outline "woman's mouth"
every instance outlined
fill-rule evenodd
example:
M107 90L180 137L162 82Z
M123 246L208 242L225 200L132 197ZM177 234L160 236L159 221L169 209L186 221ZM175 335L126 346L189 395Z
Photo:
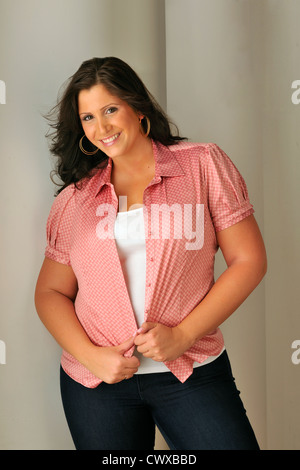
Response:
M121 133L117 133L112 136L105 139L102 139L101 142L106 146L110 146L114 144L116 142L119 137Z

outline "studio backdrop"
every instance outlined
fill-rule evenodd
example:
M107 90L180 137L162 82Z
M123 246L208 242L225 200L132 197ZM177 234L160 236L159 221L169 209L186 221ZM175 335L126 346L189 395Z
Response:
M84 0L0 0L0 77L1 241L0 384L0 449L74 449L62 410L59 388L59 363L61 351L39 320L34 307L35 283L44 257L46 220L53 201L55 189L49 177L53 164L45 137L48 127L43 115L55 104L60 88L86 58L114 55L128 62L137 72L183 134L192 141L217 143L230 157L245 178L257 220L263 234L268 254L268 272L264 280L239 309L222 327L238 387L261 447L265 449L300 449L300 353L300 330L299 247L300 231L299 208L299 183L300 75L300 32L299 28L300 4L299 0ZM216 260L216 278L226 267L219 253ZM167 446L158 432L155 447L164 450Z

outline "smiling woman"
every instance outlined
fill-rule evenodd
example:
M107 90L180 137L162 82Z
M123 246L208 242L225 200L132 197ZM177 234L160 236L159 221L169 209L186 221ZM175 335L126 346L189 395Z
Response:
M61 390L65 414L77 449L133 449L153 449L156 424L171 449L259 449L235 384L220 327L258 285L266 272L266 255L261 235L255 220L245 181L226 153L213 143L186 143L181 136L172 134L169 121L133 70L119 59L108 58L86 61L73 76L58 108L59 114L52 149L59 159L58 171L64 184L51 208L47 224L47 243L44 262L36 286L36 308L42 321L63 349L61 361ZM199 225L201 242L189 248L178 224L188 225L190 234ZM228 267L214 282L214 257L220 247ZM173 221L168 236L161 229L160 208ZM99 236L99 217L104 217L104 236Z
M51 141L50 150L57 159L56 167L53 173L57 175L63 183L59 189L58 193L71 183L77 183L82 179L93 174L93 169L104 168L108 162L106 151L111 145L110 139L118 138L119 129L112 133L108 132L111 119L115 120L115 114L120 115L120 106L122 112L123 120L130 115L144 134L165 145L172 145L185 138L179 136L177 127L171 122L155 99L147 89L134 70L122 60L115 57L107 57L105 58L95 58L85 61L67 82L64 91L57 104L46 116L53 130L47 134ZM106 123L105 131L101 130L101 134L92 136L92 129L95 129L95 120L98 126ZM91 138L84 138L86 131ZM93 105L93 98L97 100L97 105ZM100 89L104 94L101 98ZM86 154L90 158L83 158Z
M124 101L108 92L104 85L99 84L94 86L87 90L83 90L79 93L78 100L79 115L81 119L83 130L87 138L97 147L111 157L114 157L114 163L116 157L131 158L136 159L137 155L143 155L143 150L145 143L150 141L145 141L144 135L140 131L140 124L144 117L141 113L136 112Z
M127 195L129 205L136 203L143 204L143 191L154 175L155 166L151 140L149 140L141 127L141 123L145 116L131 108L126 102L108 92L104 85L100 84L94 86L87 90L80 91L78 98L78 107L83 129L88 140L97 148L113 160L111 179L117 196Z

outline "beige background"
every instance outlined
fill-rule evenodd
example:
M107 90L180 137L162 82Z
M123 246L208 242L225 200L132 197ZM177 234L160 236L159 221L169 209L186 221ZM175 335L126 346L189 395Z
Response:
M299 300L299 165L299 140L300 106L292 103L292 82L300 78L299 29L300 1L296 0L87 0L0 0L0 79L6 83L6 104L0 104L1 212L1 265L0 276L1 296L0 339L6 346L6 364L0 364L0 449L74 449L61 407L58 378L59 349L40 322L35 312L33 294L36 280L43 258L46 219L53 200L54 189L49 177L52 165L44 135L48 129L42 116L55 102L59 88L85 59L96 56L116 55L129 62L179 126L182 133L194 141L215 142L228 153L245 178L268 251L269 269L264 281L222 328L239 389L262 448L269 449L300 449L300 407L298 398L300 390L300 367L291 362L292 342L300 338ZM218 254L216 266L217 275L226 267ZM156 449L167 447L158 433Z

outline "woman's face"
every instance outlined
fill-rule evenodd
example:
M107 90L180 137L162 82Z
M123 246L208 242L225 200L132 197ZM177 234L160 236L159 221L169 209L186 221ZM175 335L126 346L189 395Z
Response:
M99 84L87 89L81 91L78 96L78 105L79 115L85 135L92 143L110 157L123 157L134 153L145 140L140 131L140 117L126 102L115 96L110 94L103 85Z

